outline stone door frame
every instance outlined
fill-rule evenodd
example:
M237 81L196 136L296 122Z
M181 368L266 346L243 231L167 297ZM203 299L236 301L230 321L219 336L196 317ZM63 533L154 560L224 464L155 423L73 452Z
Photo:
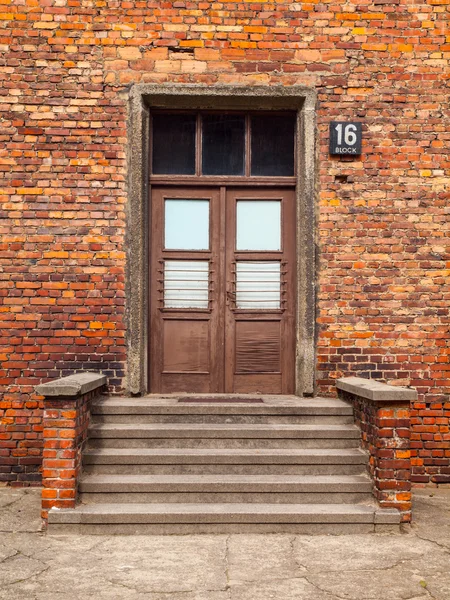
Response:
M317 242L316 237L316 176L317 172L316 117L316 90L305 86L208 86L189 84L136 84L131 87L128 98L127 142L127 192L125 245L127 256L126 279L127 375L125 387L130 394L138 395L148 393L148 337L149 321L148 232L150 223L149 154L149 113L152 108L193 109L295 110L297 114L297 183L296 188L297 232L297 292L295 386L297 396L313 395L315 390L315 365L316 345L315 341L316 269Z

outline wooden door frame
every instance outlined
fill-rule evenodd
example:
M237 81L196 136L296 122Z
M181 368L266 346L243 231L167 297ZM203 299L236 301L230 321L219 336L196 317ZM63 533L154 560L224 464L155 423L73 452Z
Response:
M152 108L164 109L269 110L295 110L297 114L297 179L296 190L297 224L297 299L295 377L297 396L313 395L315 390L315 354L316 344L315 315L316 263L317 247L315 221L316 204L316 90L305 86L282 87L278 86L211 86L175 84L137 84L131 87L128 98L127 143L127 194L125 244L127 255L126 278L127 375L125 386L128 392L135 395L146 394L148 387L148 359L149 297L148 252L150 224L150 188L148 168L149 158L149 115Z

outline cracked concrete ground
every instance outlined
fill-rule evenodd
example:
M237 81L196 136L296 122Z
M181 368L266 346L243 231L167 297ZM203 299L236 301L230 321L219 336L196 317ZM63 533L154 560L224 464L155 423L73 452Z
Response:
M414 524L407 533L333 536L263 535L109 536L47 536L39 531L39 489L0 488L0 599L73 600L81 598L140 600L377 600L450 600L450 489L423 489L415 491Z

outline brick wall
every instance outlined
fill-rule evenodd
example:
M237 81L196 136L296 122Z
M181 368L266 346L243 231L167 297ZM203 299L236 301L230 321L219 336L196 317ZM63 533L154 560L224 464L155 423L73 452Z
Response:
M240 2L77 0L0 0L0 107L4 118L0 136L0 237L1 277L0 410L0 481L32 480L39 459L42 408L33 390L38 382L84 370L100 370L108 375L112 391L122 389L125 363L124 233L126 201L126 101L129 85L136 82L265 85L306 84L319 92L318 122L320 170L318 185L318 233L320 244L318 295L318 379L322 393L334 393L334 380L342 375L355 374L416 386L427 407L441 406L449 392L448 317L450 258L448 235L448 96L445 85L450 47L448 36L449 0L351 2ZM364 153L359 161L327 156L328 123L331 119L360 120L364 123ZM436 415L418 405L413 417L412 452L433 453L448 435L448 413ZM428 454L418 466L426 479ZM414 433L423 447L414 447ZM449 455L439 469L449 467Z
M416 485L432 483L437 484L450 484L450 401L443 399L430 402L414 402L411 414L411 422L412 430L411 435L412 475L411 479Z
M77 500L78 484L82 469L82 456L88 437L88 429L90 421L90 406L92 401L106 390L106 377L91 373L86 373L60 379L37 387L39 393L44 395L43 428L42 492L42 519L47 523L48 511L52 508L74 508Z
M402 522L410 522L412 505L411 482L410 418L411 406L417 395L415 391L373 382L368 383L366 379L351 377L337 380L338 396L352 405L355 423L361 431L361 444L368 454L368 472L372 481L373 493L381 508L394 508L400 511Z

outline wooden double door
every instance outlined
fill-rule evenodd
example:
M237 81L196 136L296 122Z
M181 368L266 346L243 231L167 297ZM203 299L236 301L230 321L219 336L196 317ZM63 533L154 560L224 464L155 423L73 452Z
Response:
M149 365L151 392L226 393L248 393L285 394L294 392L296 275L295 219L295 194L293 188L181 187L177 188L168 186L152 188L150 263L150 342Z

